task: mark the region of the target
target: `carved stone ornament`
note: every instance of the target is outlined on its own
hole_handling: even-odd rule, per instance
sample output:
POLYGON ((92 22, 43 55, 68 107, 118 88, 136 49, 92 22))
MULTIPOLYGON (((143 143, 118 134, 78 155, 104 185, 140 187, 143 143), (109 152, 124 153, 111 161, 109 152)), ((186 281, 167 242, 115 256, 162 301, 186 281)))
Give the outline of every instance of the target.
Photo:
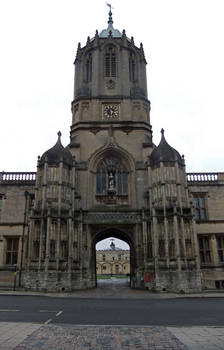
POLYGON ((109 213, 86 213, 84 218, 84 222, 89 223, 101 223, 99 224, 108 223, 140 223, 141 221, 141 215, 138 213, 113 213, 115 212, 111 213, 107 212, 109 213))
POLYGON ((106 87, 109 89, 115 89, 115 85, 116 85, 114 80, 111 79, 106 82, 106 87))
POLYGON ((102 129, 99 127, 92 127, 88 130, 91 132, 95 135, 102 129))
POLYGON ((82 110, 86 110, 84 109, 88 110, 89 108, 89 102, 83 102, 82 105, 82 110))

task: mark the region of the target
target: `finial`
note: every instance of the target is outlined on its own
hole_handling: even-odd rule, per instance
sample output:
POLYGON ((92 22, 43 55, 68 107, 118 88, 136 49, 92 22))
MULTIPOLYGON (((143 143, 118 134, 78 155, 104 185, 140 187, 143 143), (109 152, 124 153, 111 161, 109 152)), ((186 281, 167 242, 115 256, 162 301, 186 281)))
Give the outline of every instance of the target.
POLYGON ((105 4, 110 8, 109 14, 109 18, 108 23, 109 25, 110 23, 113 24, 112 16, 112 12, 111 11, 112 5, 108 3, 105 4))
POLYGON ((164 136, 164 129, 162 127, 161 132, 162 136, 164 136))
POLYGON ((61 135, 62 135, 60 131, 57 133, 58 137, 58 141, 62 141, 59 139, 61 139, 61 135))
POLYGON ((90 37, 88 35, 87 40, 87 46, 90 42, 90 37))

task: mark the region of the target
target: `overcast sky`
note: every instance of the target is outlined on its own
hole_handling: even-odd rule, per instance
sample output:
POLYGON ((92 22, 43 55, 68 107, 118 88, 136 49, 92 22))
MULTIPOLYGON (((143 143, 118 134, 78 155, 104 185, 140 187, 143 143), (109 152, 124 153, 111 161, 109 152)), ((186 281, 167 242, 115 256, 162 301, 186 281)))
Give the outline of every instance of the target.
MULTIPOLYGON (((114 27, 121 31, 125 28, 128 37, 134 36, 136 46, 143 42, 147 63, 149 97, 151 101, 151 122, 153 129, 154 143, 158 144, 160 137, 160 129, 164 128, 167 141, 185 157, 188 172, 223 171, 223 158, 224 150, 223 133, 224 103, 223 99, 224 87, 224 46, 223 42, 224 28, 224 0, 112 0, 114 27)), ((68 145, 71 120, 70 108, 73 95, 74 68, 73 66, 78 42, 84 47, 88 35, 93 38, 96 28, 100 31, 107 27, 108 9, 104 0, 87 1, 65 0, 0 0, 0 103, 1 133, 0 137, 1 163, 0 171, 35 171, 37 157, 56 143, 58 130, 62 131, 62 143, 68 145)))

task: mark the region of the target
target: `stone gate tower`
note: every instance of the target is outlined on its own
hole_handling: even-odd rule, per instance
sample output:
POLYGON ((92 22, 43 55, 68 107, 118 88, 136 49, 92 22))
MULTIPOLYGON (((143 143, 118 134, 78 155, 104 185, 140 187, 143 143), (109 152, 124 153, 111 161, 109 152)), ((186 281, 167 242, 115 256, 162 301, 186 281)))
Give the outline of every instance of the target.
POLYGON ((133 39, 113 27, 112 13, 110 9, 107 29, 97 32, 93 38, 88 38, 84 48, 79 43, 75 61, 75 73, 74 96, 72 104, 72 120, 70 144, 66 148, 62 146, 60 133, 56 145, 44 154, 38 161, 36 186, 35 205, 30 218, 30 234, 27 270, 25 276, 25 287, 34 290, 63 291, 78 289, 92 288, 96 286, 96 268, 95 245, 102 239, 113 236, 122 239, 130 245, 131 287, 154 290, 187 291, 200 290, 201 286, 194 217, 188 192, 184 160, 177 151, 166 142, 163 130, 161 141, 157 148, 152 142, 152 131, 150 123, 150 102, 147 96, 146 71, 146 61, 142 44, 137 48, 133 39))

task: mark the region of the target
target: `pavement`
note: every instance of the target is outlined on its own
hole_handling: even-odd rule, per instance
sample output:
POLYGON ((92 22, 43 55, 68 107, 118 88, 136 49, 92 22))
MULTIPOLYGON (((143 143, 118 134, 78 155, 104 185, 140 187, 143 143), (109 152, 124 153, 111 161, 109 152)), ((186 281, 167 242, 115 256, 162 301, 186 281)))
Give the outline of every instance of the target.
POLYGON ((52 349, 69 350, 134 350, 138 349, 149 350, 224 350, 224 327, 174 327, 146 326, 100 326, 52 324, 16 323, 0 322, 0 350, 48 350, 52 349))
MULTIPOLYGON (((56 324, 52 324, 48 322, 43 323, 5 322, 0 322, 0 350, 48 350, 52 349, 67 350, 132 350, 140 349, 161 350, 224 350, 224 327, 210 327, 208 326, 180 327, 148 326, 144 325, 140 326, 132 326, 118 325, 114 326, 56 324)), ((0 291, 0 295, 39 295, 79 298, 115 298, 146 299, 153 298, 157 299, 162 298, 195 298, 224 297, 224 293, 218 292, 192 294, 158 293, 150 293, 147 291, 139 291, 128 289, 123 281, 107 280, 99 283, 98 289, 86 291, 78 291, 70 293, 56 294, 27 292, 22 290, 16 291, 0 291)))
POLYGON ((129 288, 128 283, 126 279, 119 279, 112 277, 111 279, 99 280, 97 288, 93 289, 76 291, 63 293, 54 293, 34 292, 26 291, 21 288, 15 291, 11 290, 6 290, 0 289, 0 295, 19 295, 42 296, 66 298, 83 298, 112 299, 161 299, 184 298, 224 298, 224 290, 214 291, 204 291, 200 293, 193 293, 189 294, 161 292, 162 293, 147 291, 149 290, 138 290, 129 288))

